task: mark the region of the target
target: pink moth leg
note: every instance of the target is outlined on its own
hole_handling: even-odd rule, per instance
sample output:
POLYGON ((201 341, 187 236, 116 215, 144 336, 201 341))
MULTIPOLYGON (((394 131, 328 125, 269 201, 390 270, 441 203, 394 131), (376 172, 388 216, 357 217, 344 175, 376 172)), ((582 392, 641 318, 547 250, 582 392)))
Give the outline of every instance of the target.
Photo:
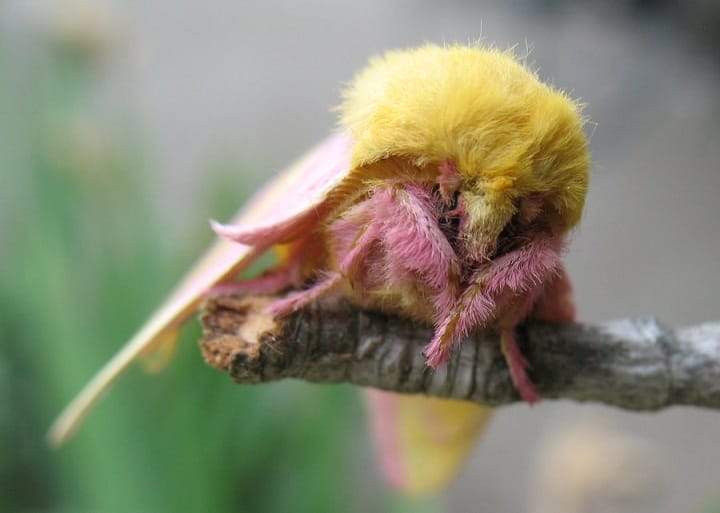
MULTIPOLYGON (((337 220, 333 226, 339 251, 348 251, 341 263, 339 272, 328 272, 308 289, 294 292, 279 300, 275 301, 267 307, 266 311, 277 317, 284 316, 296 311, 318 298, 332 291, 342 284, 343 279, 349 278, 345 273, 350 273, 359 261, 363 259, 378 234, 377 223, 370 222, 373 212, 373 205, 370 199, 350 209, 347 216, 337 220), (349 242, 354 238, 354 242, 349 242)), ((301 267, 303 250, 306 245, 302 244, 297 252, 297 263, 295 267, 301 267)))
POLYGON ((523 400, 532 405, 540 399, 539 393, 527 374, 529 363, 520 350, 515 340, 515 328, 527 316, 542 289, 537 289, 510 306, 498 323, 500 335, 501 350, 507 363, 513 384, 523 400))
POLYGON ((336 240, 347 241, 350 233, 355 233, 355 241, 338 244, 338 251, 346 251, 340 262, 340 271, 355 288, 358 293, 383 288, 400 290, 409 283, 420 281, 430 289, 432 301, 440 315, 445 315, 456 301, 456 285, 459 268, 453 248, 437 224, 438 208, 430 191, 418 185, 407 184, 378 188, 370 198, 361 203, 331 226, 331 230, 336 240))
POLYGON ((274 302, 267 307, 265 311, 276 317, 280 317, 288 315, 298 310, 319 297, 331 291, 341 284, 343 278, 339 273, 333 272, 327 274, 310 288, 305 290, 290 293, 285 297, 274 302))
POLYGON ((432 299, 439 316, 446 316, 456 301, 455 285, 459 271, 459 265, 452 247, 437 223, 437 207, 434 203, 431 192, 419 185, 407 184, 378 188, 371 197, 357 205, 344 216, 333 223, 329 231, 336 237, 340 272, 329 274, 309 289, 294 293, 272 304, 268 310, 275 315, 284 315, 300 308, 309 302, 334 289, 346 278, 360 294, 379 286, 400 289, 409 282, 422 281, 432 292, 432 299), (383 276, 369 276, 379 268, 383 268, 383 276), (373 254, 372 250, 379 243, 385 248, 373 254))
POLYGON ((387 189, 378 194, 379 205, 378 212, 382 225, 381 232, 383 237, 382 241, 387 250, 386 255, 389 284, 400 284, 407 279, 408 275, 414 280, 419 280, 431 290, 437 318, 445 317, 456 302, 458 277, 460 270, 456 255, 450 243, 438 225, 438 206, 433 204, 433 198, 430 191, 418 185, 408 184, 396 189, 387 189))
POLYGON ((575 317, 575 310, 572 298, 572 289, 570 281, 563 266, 559 264, 557 270, 557 274, 549 280, 543 288, 535 291, 524 300, 517 311, 512 311, 502 319, 499 324, 501 331, 501 348, 508 364, 512 379, 515 386, 524 400, 531 404, 537 401, 540 397, 535 386, 528 377, 526 371, 529 365, 516 344, 515 337, 515 328, 525 317, 530 316, 534 318, 554 322, 572 322, 575 317))
POLYGON ((339 243, 335 249, 340 252, 346 251, 340 263, 340 271, 348 280, 353 288, 355 288, 355 282, 361 279, 366 270, 366 265, 372 249, 380 237, 380 225, 377 221, 376 201, 372 198, 357 205, 343 218, 333 223, 332 230, 335 240, 339 243))
POLYGON ((499 324, 502 350, 509 367, 513 383, 523 399, 527 402, 532 404, 541 398, 536 388, 527 375, 528 363, 517 346, 515 338, 515 328, 526 316, 553 322, 572 322, 575 317, 575 309, 572 300, 572 288, 566 272, 562 264, 558 264, 556 275, 551 278, 542 289, 537 289, 522 302, 517 310, 512 310, 501 319, 499 324))
POLYGON ((527 363, 516 346, 514 338, 514 327, 527 315, 543 289, 546 282, 557 270, 560 265, 560 253, 563 244, 561 238, 537 234, 529 243, 482 266, 474 274, 470 283, 463 292, 457 307, 442 321, 426 351, 429 366, 437 367, 445 361, 454 341, 466 336, 473 330, 483 326, 494 325, 500 329, 502 347, 515 385, 522 397, 529 402, 533 402, 539 398, 526 373, 527 363))
POLYGON ((301 267, 302 269, 302 259, 307 244, 303 241, 295 244, 287 259, 282 264, 280 267, 271 270, 255 278, 242 279, 225 283, 219 284, 209 289, 205 294, 209 296, 220 294, 245 293, 276 294, 287 288, 294 286, 296 287, 302 285, 301 267))
MULTIPOLYGON (((321 296, 332 291, 342 283, 343 279, 348 279, 352 284, 352 276, 357 267, 363 260, 378 235, 377 223, 369 223, 373 208, 371 200, 366 200, 350 210, 347 216, 336 220, 332 227, 333 235, 338 246, 335 250, 347 252, 340 265, 340 272, 327 272, 324 277, 307 289, 291 293, 287 296, 272 303, 265 311, 279 317, 287 315, 301 308, 321 296), (365 227, 364 231, 361 227, 365 227)), ((297 253, 302 255, 302 250, 297 253)))

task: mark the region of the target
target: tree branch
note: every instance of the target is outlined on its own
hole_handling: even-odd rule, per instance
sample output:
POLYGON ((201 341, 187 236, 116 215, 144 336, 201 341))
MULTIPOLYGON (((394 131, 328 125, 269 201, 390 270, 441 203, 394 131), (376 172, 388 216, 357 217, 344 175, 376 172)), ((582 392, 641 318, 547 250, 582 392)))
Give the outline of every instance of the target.
MULTIPOLYGON (((208 300, 201 318, 205 334, 200 343, 204 357, 209 364, 228 373, 239 384, 252 384, 292 378, 321 383, 349 383, 399 392, 463 399, 489 405, 501 405, 520 400, 511 383, 495 332, 480 333, 462 343, 442 369, 434 370, 427 367, 422 352, 432 333, 432 329, 404 319, 359 310, 343 300, 326 298, 286 318, 277 320, 262 312, 272 297, 228 295, 208 300)), ((691 405, 720 409, 720 322, 677 330, 667 329, 653 319, 628 319, 596 325, 582 324, 557 325, 533 322, 518 328, 518 338, 524 353, 532 365, 531 374, 544 398, 562 398, 601 402, 632 410, 656 410, 675 405, 691 405)))

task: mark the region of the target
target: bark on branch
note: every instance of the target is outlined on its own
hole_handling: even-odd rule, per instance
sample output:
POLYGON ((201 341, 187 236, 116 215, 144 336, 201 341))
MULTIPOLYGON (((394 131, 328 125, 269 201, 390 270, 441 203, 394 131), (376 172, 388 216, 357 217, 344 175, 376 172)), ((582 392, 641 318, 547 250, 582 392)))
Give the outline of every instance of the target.
MULTIPOLYGON (((199 345, 208 364, 228 373, 239 384, 252 384, 292 378, 321 383, 349 383, 399 392, 458 398, 491 405, 506 404, 520 400, 511 383, 495 332, 480 333, 462 343, 445 366, 435 371, 427 367, 422 352, 431 335, 431 329, 404 319, 359 310, 341 299, 326 298, 285 319, 275 320, 262 310, 273 298, 258 296, 230 296, 209 299, 201 318, 205 334, 199 345)), ((690 405, 720 409, 720 322, 676 330, 669 329, 650 318, 621 320, 597 325, 579 324, 557 325, 533 322, 519 328, 518 338, 524 353, 531 363, 531 375, 544 397, 601 402, 632 410, 656 410, 675 405, 690 405)))

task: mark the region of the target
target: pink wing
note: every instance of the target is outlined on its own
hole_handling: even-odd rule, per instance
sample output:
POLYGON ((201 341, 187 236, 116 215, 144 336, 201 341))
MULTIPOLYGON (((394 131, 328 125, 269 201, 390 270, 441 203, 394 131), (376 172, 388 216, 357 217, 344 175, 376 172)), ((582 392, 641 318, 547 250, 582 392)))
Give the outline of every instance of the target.
POLYGON ((256 247, 285 242, 303 235, 323 215, 322 207, 329 193, 342 183, 350 170, 350 152, 353 142, 347 135, 337 135, 328 139, 313 151, 306 155, 300 162, 268 184, 255 196, 241 214, 225 226, 212 220, 213 227, 218 234, 238 242, 256 247))
POLYGON ((233 278, 273 245, 302 234, 317 222, 330 192, 340 184, 350 170, 350 151, 353 142, 347 135, 339 134, 325 140, 260 190, 232 220, 232 224, 243 227, 233 239, 240 239, 245 243, 236 243, 220 238, 205 254, 153 315, 114 357, 106 364, 65 409, 51 427, 47 437, 52 445, 59 446, 73 434, 88 413, 112 384, 135 360, 174 337, 181 324, 196 311, 204 293, 213 286, 233 278), (242 237, 250 233, 253 237, 242 237))

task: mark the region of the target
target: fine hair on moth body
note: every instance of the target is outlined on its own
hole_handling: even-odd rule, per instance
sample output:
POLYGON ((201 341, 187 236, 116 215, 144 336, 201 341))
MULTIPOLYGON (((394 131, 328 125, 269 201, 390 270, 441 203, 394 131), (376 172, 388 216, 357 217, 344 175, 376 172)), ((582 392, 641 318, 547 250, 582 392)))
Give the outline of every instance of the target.
POLYGON ((321 295, 337 290, 361 306, 404 315, 436 326, 436 333, 426 349, 429 366, 442 365, 455 342, 479 327, 499 329, 504 350, 516 388, 527 402, 535 402, 539 397, 525 370, 527 365, 514 340, 514 327, 537 308, 561 321, 574 317, 566 297, 571 289, 560 262, 567 232, 579 221, 587 185, 588 156, 578 105, 563 94, 539 82, 536 76, 505 52, 474 47, 425 47, 411 52, 392 52, 372 61, 347 90, 340 111, 343 131, 328 143, 329 147, 343 140, 350 149, 350 168, 339 184, 333 187, 325 203, 328 208, 310 230, 292 235, 240 226, 213 224, 218 234, 252 247, 272 240, 294 244, 285 266, 258 280, 237 283, 237 289, 271 293, 311 281, 310 287, 292 293, 269 307, 269 311, 279 316, 296 310, 321 295), (279 274, 295 280, 277 281, 279 274), (323 248, 307 252, 310 245, 323 248))
MULTIPOLYGON (((528 373, 528 365, 515 340, 515 327, 527 317, 563 322, 575 318, 570 282, 561 262, 568 235, 581 218, 588 182, 589 157, 580 106, 559 89, 546 85, 511 52, 476 45, 426 45, 412 49, 391 51, 372 59, 344 90, 337 131, 268 183, 228 224, 211 223, 220 237, 152 317, 67 408, 51 429, 50 440, 56 445, 67 439, 106 389, 133 361, 173 339, 180 325, 193 313, 209 290, 284 294, 267 307, 274 316, 284 316, 327 294, 340 294, 359 307, 402 316, 435 327, 425 351, 428 366, 439 367, 462 339, 478 328, 497 330, 515 388, 524 400, 533 404, 540 396, 528 373), (277 254, 279 263, 260 276, 236 281, 235 276, 269 250, 277 254)), ((384 412, 374 426, 386 454, 383 472, 405 490, 429 490, 448 480, 455 470, 427 472, 418 477, 413 465, 400 465, 396 441, 398 415, 420 419, 432 410, 437 425, 447 421, 459 433, 478 433, 487 416, 474 406, 414 401, 377 392, 369 394, 371 411, 384 412)), ((455 469, 465 452, 454 449, 433 455, 434 461, 454 455, 447 468, 455 469)), ((416 452, 435 446, 428 432, 416 452)))

